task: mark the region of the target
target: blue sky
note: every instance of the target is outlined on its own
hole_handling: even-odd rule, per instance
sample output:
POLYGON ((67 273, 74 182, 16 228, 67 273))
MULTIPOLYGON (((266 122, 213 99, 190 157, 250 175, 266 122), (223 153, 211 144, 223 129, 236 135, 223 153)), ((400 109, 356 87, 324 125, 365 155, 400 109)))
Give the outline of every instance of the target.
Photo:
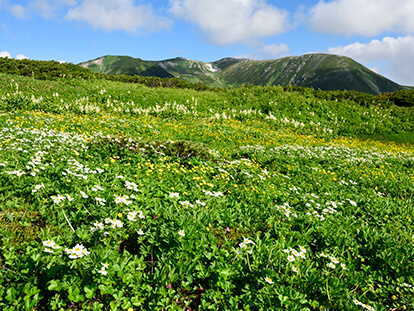
POLYGON ((53 60, 77 63, 107 55, 126 55, 147 60, 161 60, 178 56, 210 63, 225 57, 243 57, 253 59, 270 59, 316 52, 330 53, 348 56, 392 80, 405 85, 414 85, 414 0, 230 0, 155 0, 151 1, 117 0, 24 0, 18 1, 0 0, 0 57, 27 58, 38 60, 53 60))

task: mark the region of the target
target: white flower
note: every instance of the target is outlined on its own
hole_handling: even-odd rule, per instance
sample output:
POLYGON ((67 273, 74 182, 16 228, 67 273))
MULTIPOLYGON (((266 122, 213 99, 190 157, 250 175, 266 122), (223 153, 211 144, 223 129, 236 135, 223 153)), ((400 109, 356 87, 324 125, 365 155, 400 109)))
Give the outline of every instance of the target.
POLYGON ((55 196, 51 196, 51 199, 55 202, 53 203, 60 204, 65 198, 65 196, 58 194, 60 195, 55 196))
POLYGON ((196 203, 200 205, 205 206, 206 204, 206 203, 199 200, 196 200, 196 203))
POLYGON ((339 262, 339 260, 338 259, 334 257, 330 257, 330 258, 333 263, 338 264, 339 262))
POLYGON ((294 266, 292 266, 292 271, 296 273, 298 272, 298 269, 294 266))
POLYGON ((178 234, 181 236, 185 236, 185 234, 184 230, 180 230, 179 232, 178 230, 178 234))
POLYGON ((50 253, 53 253, 53 250, 50 248, 46 248, 45 247, 44 252, 50 253))
POLYGON ((69 255, 69 258, 74 259, 81 258, 84 256, 89 254, 90 252, 81 244, 76 244, 74 248, 70 249, 65 249, 66 253, 69 255))
POLYGON ((246 244, 250 244, 255 245, 255 243, 251 240, 247 238, 246 238, 242 241, 246 244))
POLYGON ((84 198, 88 198, 89 197, 85 192, 81 191, 80 192, 82 197, 84 198))
POLYGON ((362 305, 362 302, 359 301, 355 299, 353 301, 355 305, 362 305))
POLYGON ((107 275, 108 272, 105 270, 105 267, 102 267, 99 271, 98 269, 98 273, 101 273, 103 275, 107 275))
POLYGON ((111 227, 114 228, 119 227, 119 228, 123 227, 123 223, 119 220, 115 219, 116 220, 112 220, 111 224, 112 222, 111 227))
POLYGON ((179 197, 179 193, 173 192, 172 191, 169 195, 170 198, 178 198, 179 197))
POLYGON ((43 244, 44 246, 52 248, 54 245, 55 247, 55 242, 51 240, 45 240, 47 241, 43 241, 43 244))
POLYGON ((266 282, 270 284, 274 284, 274 283, 270 277, 266 277, 265 280, 266 282))
POLYGON ((139 229, 139 231, 137 231, 138 235, 144 235, 144 231, 143 233, 142 229, 139 229))
POLYGON ((290 255, 287 257, 288 261, 293 262, 295 259, 296 258, 292 255, 290 255))
POLYGON ((329 267, 333 269, 335 269, 335 267, 336 267, 334 263, 332 263, 332 262, 328 264, 329 267))
POLYGON ((94 225, 97 229, 102 229, 100 230, 104 229, 104 224, 101 222, 95 222, 94 225))
POLYGON ((347 270, 346 265, 343 263, 339 264, 342 266, 340 267, 344 270, 347 270))
POLYGON ((136 221, 135 216, 136 218, 137 212, 129 212, 127 216, 127 219, 131 221, 136 221))

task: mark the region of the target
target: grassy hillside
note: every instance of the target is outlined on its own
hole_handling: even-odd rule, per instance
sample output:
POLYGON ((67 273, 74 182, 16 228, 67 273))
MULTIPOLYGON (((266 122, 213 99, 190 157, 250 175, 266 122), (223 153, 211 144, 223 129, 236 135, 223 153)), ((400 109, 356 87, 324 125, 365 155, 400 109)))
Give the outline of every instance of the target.
POLYGON ((349 58, 327 54, 308 54, 298 57, 289 57, 276 60, 257 61, 245 60, 239 62, 232 66, 228 67, 220 73, 220 77, 226 80, 228 84, 238 86, 248 82, 255 85, 280 85, 285 86, 290 85, 297 86, 312 87, 316 89, 329 90, 354 90, 371 94, 378 94, 387 91, 395 91, 402 88, 399 85, 375 73, 358 63, 349 58))
POLYGON ((274 86, 200 91, 184 89, 150 88, 143 85, 96 79, 61 79, 46 81, 14 75, 0 74, 0 304, 2 310, 370 310, 409 310, 414 308, 414 241, 412 200, 414 168, 414 112, 412 107, 400 107, 392 104, 363 106, 349 100, 326 100, 309 89, 288 90, 274 86), (410 142, 406 144, 392 142, 386 138, 410 142), (366 138, 382 136, 381 141, 366 138))
POLYGON ((109 74, 147 75, 149 69, 153 75, 159 73, 159 77, 167 77, 166 73, 195 83, 200 82, 209 86, 216 87, 230 86, 237 87, 247 84, 262 85, 302 86, 325 90, 353 90, 376 95, 385 92, 393 92, 403 87, 373 72, 367 68, 347 57, 328 54, 308 54, 298 57, 287 57, 282 59, 258 61, 252 60, 227 58, 211 63, 206 63, 180 58, 161 61, 145 61, 124 56, 106 56, 80 64, 82 66, 98 72, 109 74))

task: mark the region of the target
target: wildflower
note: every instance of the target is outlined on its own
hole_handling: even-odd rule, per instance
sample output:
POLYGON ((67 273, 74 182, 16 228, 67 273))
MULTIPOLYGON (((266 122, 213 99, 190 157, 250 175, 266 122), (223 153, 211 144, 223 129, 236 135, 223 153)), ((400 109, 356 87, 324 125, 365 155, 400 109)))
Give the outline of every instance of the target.
POLYGON ((46 248, 45 247, 44 252, 50 253, 53 253, 53 250, 50 248, 46 248))
POLYGON ((169 289, 170 287, 171 289, 171 284, 168 284, 166 287, 169 289))
POLYGON ((350 204, 354 206, 357 206, 357 203, 355 201, 348 199, 347 199, 350 204))
POLYGON ((185 234, 184 230, 179 230, 178 233, 180 236, 185 236, 185 234))
POLYGON ((169 194, 169 197, 172 198, 178 198, 179 197, 179 193, 173 192, 169 194))
POLYGON ((334 257, 330 257, 330 258, 333 263, 338 264, 339 262, 339 260, 338 259, 334 257))
POLYGON ((343 263, 339 264, 342 266, 340 267, 344 270, 347 270, 346 265, 343 263))
POLYGON ((98 273, 101 273, 103 275, 107 275, 108 271, 106 271, 105 267, 102 267, 99 271, 98 269, 98 273))
POLYGON ((55 242, 51 240, 45 240, 47 241, 43 241, 43 244, 44 246, 52 248, 54 245, 55 247, 55 242))
POLYGON ((91 190, 95 192, 99 190, 102 191, 104 191, 104 188, 103 188, 98 185, 94 185, 91 190))
POLYGON ((98 201, 96 202, 102 206, 106 206, 105 205, 106 200, 102 198, 96 197, 95 196, 95 200, 98 201))
POLYGON ((39 184, 41 185, 35 185, 34 189, 32 189, 32 193, 34 193, 41 189, 41 188, 45 187, 44 184, 39 184))
POLYGON ((196 203, 200 205, 205 206, 206 204, 207 203, 200 201, 202 200, 196 200, 196 203))
POLYGON ((292 255, 290 255, 287 257, 288 261, 293 262, 295 259, 296 258, 292 255))
POLYGON ((127 219, 131 221, 136 221, 135 216, 136 218, 137 212, 129 212, 127 215, 127 219))
POLYGON ((90 252, 81 244, 76 244, 74 248, 70 249, 65 249, 66 253, 69 255, 69 258, 74 259, 81 258, 84 256, 89 254, 90 252))
POLYGON ((59 195, 55 196, 51 196, 51 198, 54 202, 55 204, 59 204, 66 198, 62 195, 59 195))
POLYGON ((335 264, 331 262, 331 263, 328 264, 329 267, 333 269, 335 269, 336 265, 335 264))
POLYGON ((228 226, 226 229, 227 232, 230 232, 230 228, 228 226))
POLYGON ((363 304, 359 301, 355 299, 353 301, 355 305, 361 305, 363 304))
POLYGON ((298 269, 294 266, 292 266, 292 271, 296 273, 298 273, 298 269))
POLYGON ((124 201, 123 198, 115 195, 116 197, 114 201, 116 204, 124 203, 122 202, 124 201))
POLYGON ((243 242, 247 244, 250 244, 255 245, 255 243, 251 240, 247 238, 245 238, 243 242))
POLYGON ((85 192, 81 191, 80 192, 82 197, 84 198, 88 198, 89 197, 85 192))
POLYGON ((116 220, 112 220, 111 223, 111 227, 114 228, 119 227, 119 228, 123 227, 123 223, 119 220, 115 219, 116 220))
POLYGON ((144 235, 144 231, 143 233, 142 229, 139 229, 139 231, 137 231, 138 235, 144 235))
POLYGON ((104 229, 104 224, 100 222, 95 222, 94 225, 97 229, 102 229, 100 230, 104 229))
POLYGON ((274 283, 270 277, 266 277, 265 280, 266 282, 270 284, 274 284, 274 283))

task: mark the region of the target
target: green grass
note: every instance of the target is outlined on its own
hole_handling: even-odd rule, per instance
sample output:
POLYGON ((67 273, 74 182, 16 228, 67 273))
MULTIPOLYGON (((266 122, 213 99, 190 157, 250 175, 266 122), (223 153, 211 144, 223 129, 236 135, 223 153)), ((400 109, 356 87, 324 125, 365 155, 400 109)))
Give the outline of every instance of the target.
POLYGON ((413 183, 414 179, 413 108, 392 106, 359 106, 349 101, 324 101, 308 93, 286 92, 280 87, 250 87, 199 92, 194 90, 156 88, 98 80, 61 79, 47 82, 3 74, 0 78, 0 307, 4 310, 350 310, 409 310, 414 308, 413 183), (366 138, 385 137, 381 141, 366 138))

